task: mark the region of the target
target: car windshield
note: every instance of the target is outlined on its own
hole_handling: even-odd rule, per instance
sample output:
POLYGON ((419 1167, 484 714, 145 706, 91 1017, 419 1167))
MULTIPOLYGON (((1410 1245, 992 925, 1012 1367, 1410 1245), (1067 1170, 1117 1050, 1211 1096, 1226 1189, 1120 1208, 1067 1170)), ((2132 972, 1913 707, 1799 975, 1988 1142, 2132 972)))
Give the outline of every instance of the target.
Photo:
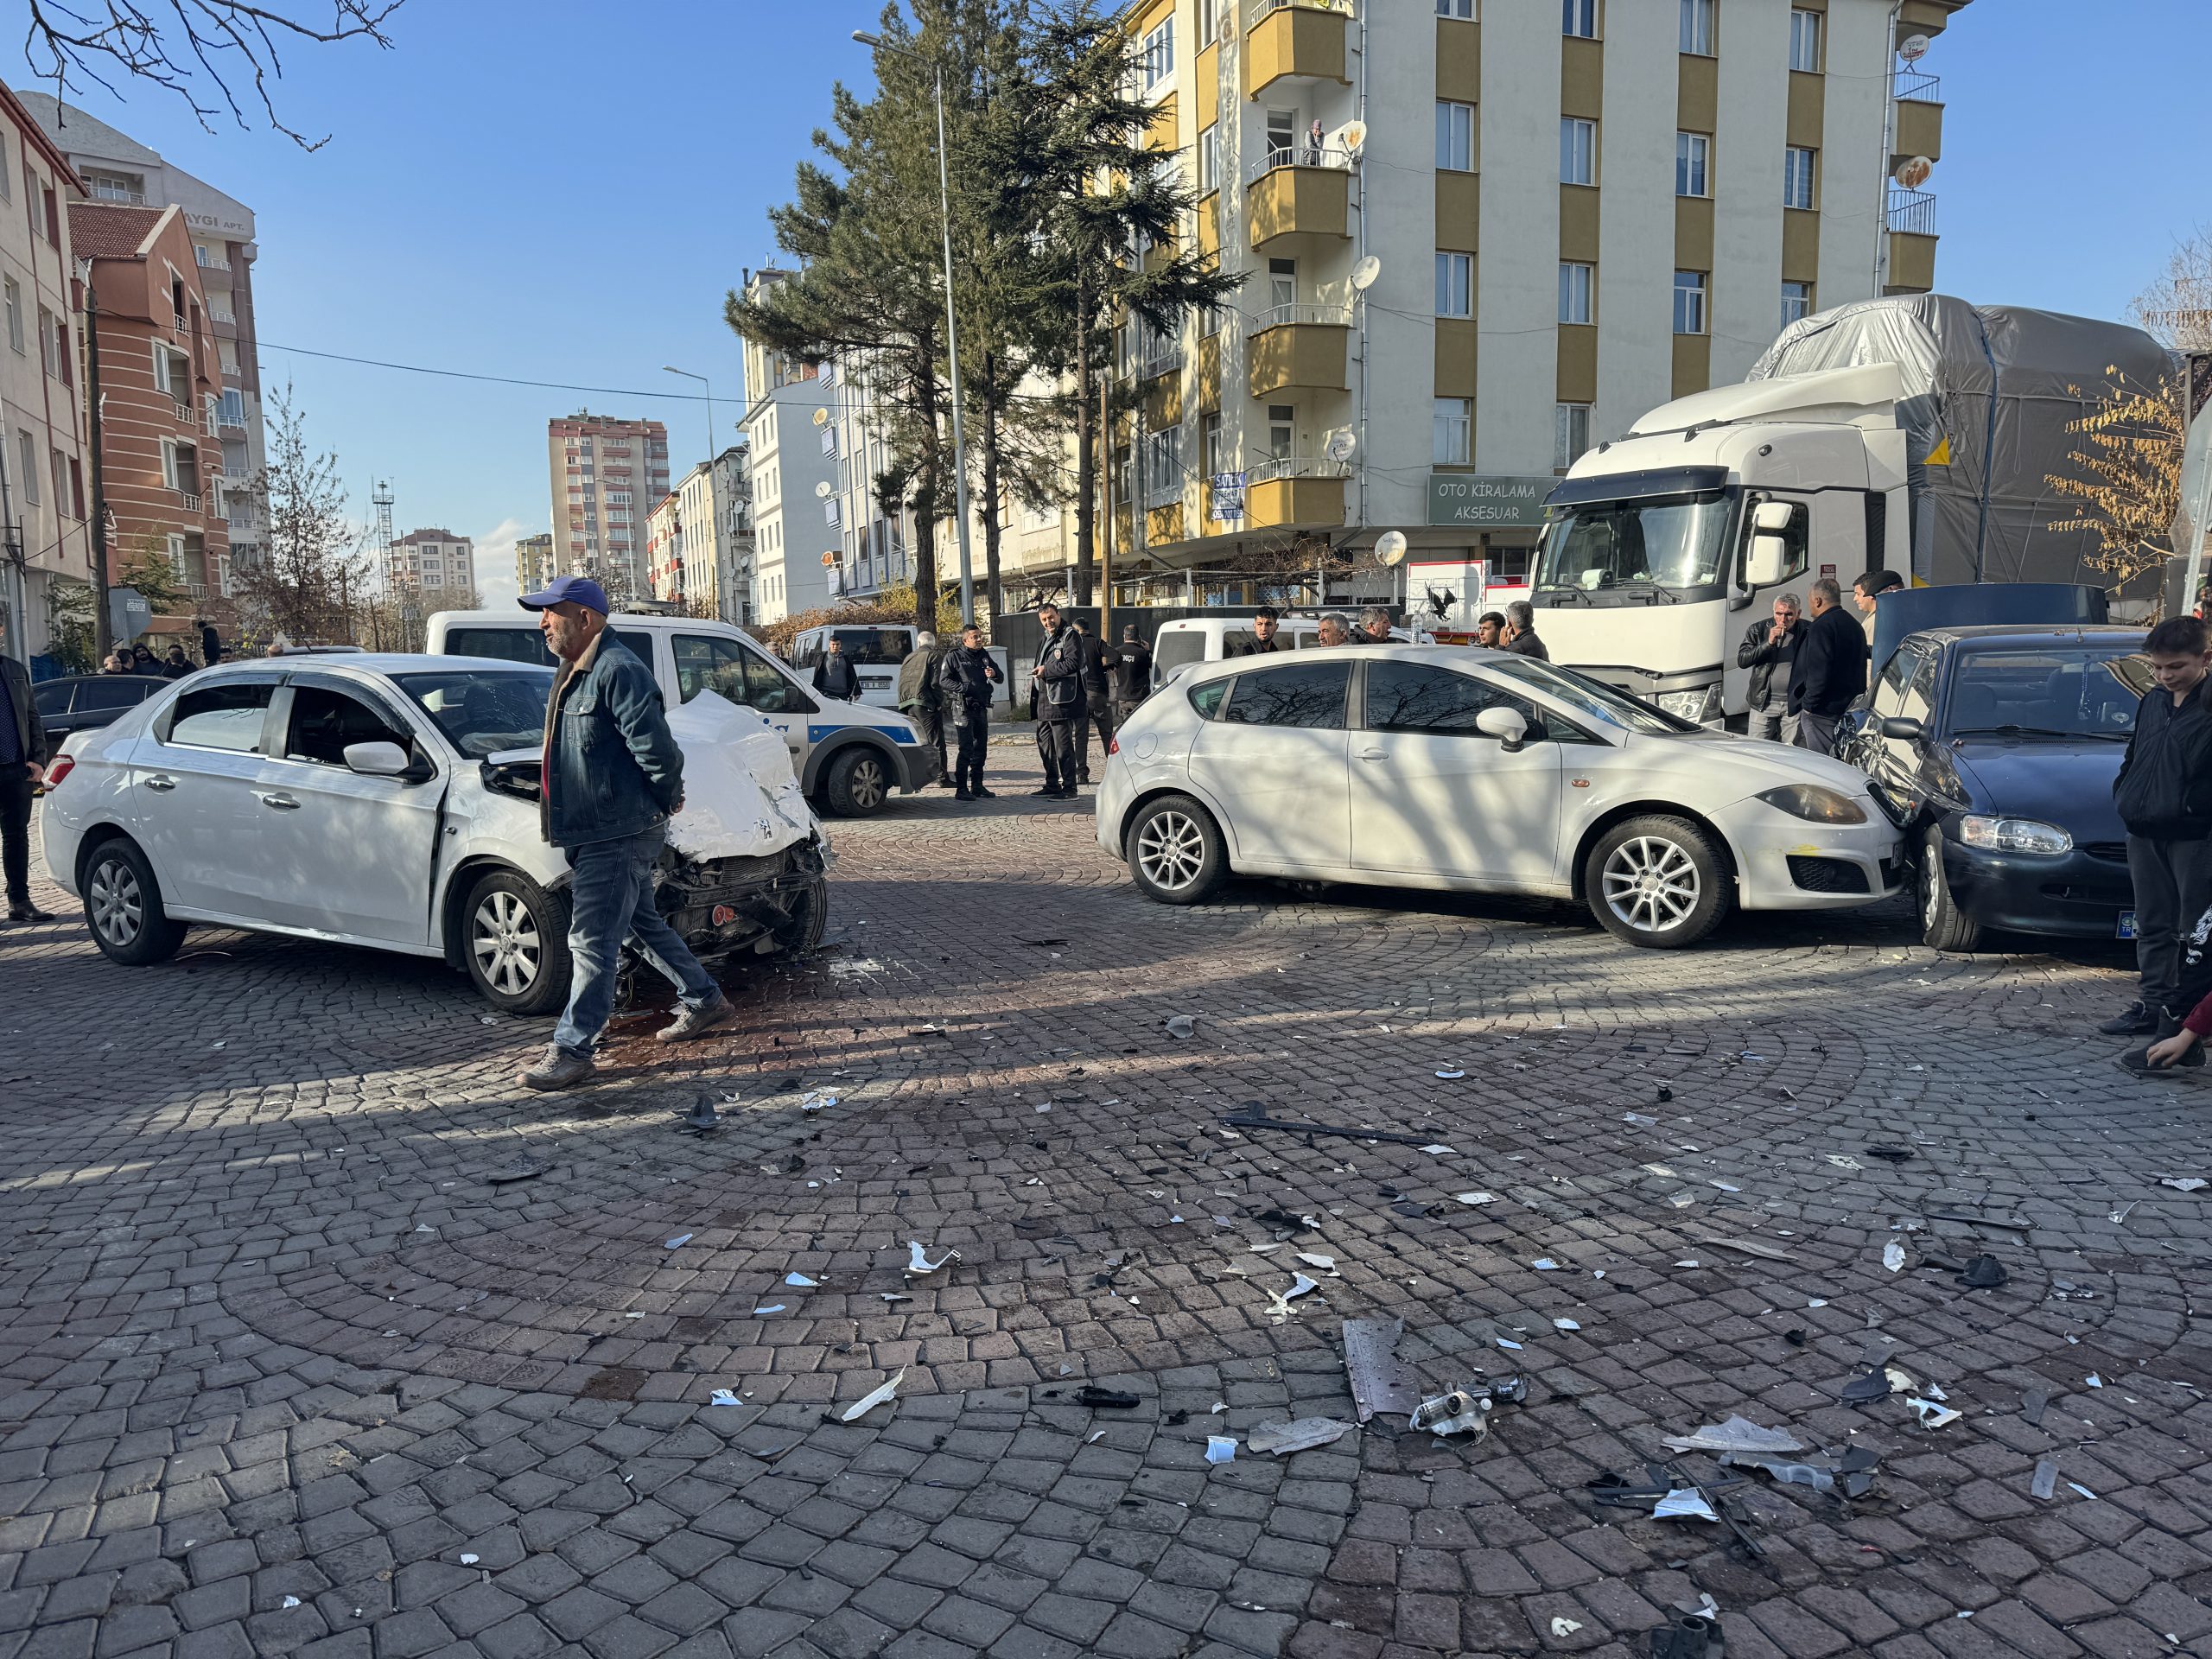
POLYGON ((1589 677, 1537 659, 1485 652, 1480 664, 1487 671, 1518 679, 1561 702, 1579 713, 1638 734, 1663 736, 1700 734, 1702 729, 1693 722, 1682 720, 1589 677))
POLYGON ((502 751, 541 746, 554 677, 550 671, 491 671, 482 670, 395 675, 396 682, 435 721, 463 757, 478 760, 502 751))
POLYGON ((869 628, 847 626, 835 629, 830 636, 839 641, 843 655, 855 665, 899 666, 912 649, 908 631, 902 627, 869 628))
POLYGON ((1553 604, 1656 604, 1700 594, 1697 590, 1718 589, 1734 503, 1726 492, 1593 503, 1567 509, 1546 525, 1539 551, 1534 594, 1553 604))
POLYGON ((2139 702, 2155 683, 2149 661, 2138 647, 2120 643, 2097 644, 2086 641, 2054 646, 1961 648, 1949 690, 1945 734, 1990 734, 2032 737, 2088 737, 2125 741, 2132 730, 2139 702))

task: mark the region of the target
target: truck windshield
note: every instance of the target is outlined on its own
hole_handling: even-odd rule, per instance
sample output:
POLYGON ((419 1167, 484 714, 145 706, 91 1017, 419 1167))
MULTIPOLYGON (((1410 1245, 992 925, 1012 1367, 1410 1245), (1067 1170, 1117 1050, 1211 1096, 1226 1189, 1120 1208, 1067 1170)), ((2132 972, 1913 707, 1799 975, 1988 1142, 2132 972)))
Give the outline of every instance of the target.
POLYGON ((1592 503, 1568 508, 1546 525, 1540 548, 1533 595, 1538 602, 1556 605, 1651 604, 1719 596, 1734 500, 1728 492, 1592 503))

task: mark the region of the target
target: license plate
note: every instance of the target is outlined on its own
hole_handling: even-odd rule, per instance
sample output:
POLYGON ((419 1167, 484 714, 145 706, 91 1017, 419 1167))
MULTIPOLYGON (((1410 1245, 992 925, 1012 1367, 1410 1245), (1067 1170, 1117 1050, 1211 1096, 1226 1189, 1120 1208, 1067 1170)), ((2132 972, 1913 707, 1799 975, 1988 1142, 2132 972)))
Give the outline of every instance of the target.
POLYGON ((2116 938, 2131 941, 2137 937, 2136 912, 2130 910, 2120 912, 2116 925, 2116 938))
POLYGON ((738 912, 728 905, 715 905, 710 913, 711 924, 717 927, 728 925, 737 918, 738 912))

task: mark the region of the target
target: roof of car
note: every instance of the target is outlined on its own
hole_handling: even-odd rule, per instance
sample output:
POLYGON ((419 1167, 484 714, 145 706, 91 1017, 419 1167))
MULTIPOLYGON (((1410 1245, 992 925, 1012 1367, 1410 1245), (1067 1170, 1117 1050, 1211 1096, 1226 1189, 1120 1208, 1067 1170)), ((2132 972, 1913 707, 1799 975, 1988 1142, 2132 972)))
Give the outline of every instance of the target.
POLYGON ((308 654, 273 658, 244 658, 230 659, 188 677, 197 679, 208 673, 221 674, 231 671, 275 669, 295 671, 324 669, 366 671, 384 675, 431 671, 452 672, 457 667, 515 671, 546 671, 551 665, 518 663, 505 659, 431 653, 350 652, 325 655, 308 654))
POLYGON ((2021 623, 2017 622, 1956 626, 1925 630, 1909 638, 1931 639, 1940 643, 2018 643, 2028 646, 2046 645, 2055 639, 2071 639, 2101 641, 2132 640, 2139 645, 2146 630, 2126 625, 2063 623, 2021 623))

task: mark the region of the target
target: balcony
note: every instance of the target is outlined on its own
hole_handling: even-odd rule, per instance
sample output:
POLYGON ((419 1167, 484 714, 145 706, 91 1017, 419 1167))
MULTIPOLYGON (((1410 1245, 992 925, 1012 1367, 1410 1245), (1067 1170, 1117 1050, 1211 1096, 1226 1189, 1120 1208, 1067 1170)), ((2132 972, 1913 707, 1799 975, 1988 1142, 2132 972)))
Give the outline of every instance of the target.
POLYGON ((1250 530, 1344 524, 1344 485, 1351 472, 1350 466, 1322 457, 1288 456, 1270 458, 1255 463, 1246 470, 1245 526, 1250 530))
POLYGON ((1179 340, 1147 340, 1141 362, 1140 378, 1149 379, 1179 372, 1185 362, 1184 349, 1179 340))
POLYGON ((1902 73, 1896 78, 1891 168, 1918 156, 1934 161, 1941 159, 1944 104, 1934 96, 1940 84, 1937 77, 1920 75, 1909 76, 1902 73))
POLYGON ((1937 242, 1933 193, 1906 191, 1892 188, 1888 193, 1886 222, 1889 241, 1885 292, 1928 292, 1934 287, 1934 265, 1937 242))
POLYGON ((1249 394, 1255 400, 1289 390, 1346 391, 1347 341, 1353 315, 1351 304, 1295 304, 1276 306, 1249 320, 1246 325, 1249 394))
POLYGON ((1246 194, 1251 245, 1255 251, 1289 236, 1309 236, 1348 239, 1350 156, 1341 149, 1300 141, 1297 144, 1268 149, 1252 168, 1246 194))
POLYGON ((1256 0, 1248 13, 1246 47, 1246 94, 1255 98, 1276 82, 1291 79, 1325 79, 1349 86, 1346 72, 1347 35, 1354 9, 1351 0, 1256 0))

